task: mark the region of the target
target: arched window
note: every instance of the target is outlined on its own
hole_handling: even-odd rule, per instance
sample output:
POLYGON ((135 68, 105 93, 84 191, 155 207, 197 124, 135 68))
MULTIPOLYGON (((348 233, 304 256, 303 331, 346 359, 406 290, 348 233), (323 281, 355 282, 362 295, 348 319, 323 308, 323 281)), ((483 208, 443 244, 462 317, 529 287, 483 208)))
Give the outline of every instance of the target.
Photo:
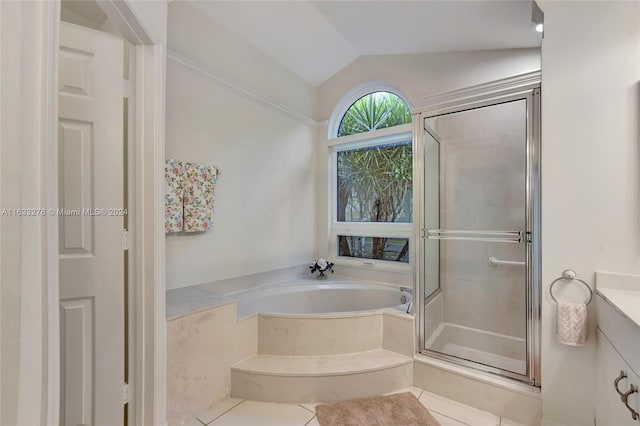
POLYGON ((369 88, 365 86, 354 89, 342 99, 330 121, 329 142, 332 159, 331 164, 332 185, 331 192, 332 216, 330 238, 330 253, 339 263, 355 265, 362 263, 384 269, 399 270, 411 270, 410 240, 412 233, 412 214, 413 174, 411 113, 409 107, 402 97, 381 87, 369 88))
POLYGON ((393 93, 382 91, 367 94, 354 102, 348 109, 342 118, 339 126, 337 136, 339 137, 376 130, 399 125, 411 123, 411 114, 408 105, 398 96, 393 93))

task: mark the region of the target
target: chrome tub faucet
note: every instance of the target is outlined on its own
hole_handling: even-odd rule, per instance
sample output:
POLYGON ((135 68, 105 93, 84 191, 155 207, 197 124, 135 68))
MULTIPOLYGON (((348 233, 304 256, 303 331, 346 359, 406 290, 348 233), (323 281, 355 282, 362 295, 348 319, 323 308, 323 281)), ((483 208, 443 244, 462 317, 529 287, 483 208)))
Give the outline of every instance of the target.
MULTIPOLYGON (((413 289, 406 287, 400 287, 400 291, 403 292, 405 292, 413 296, 413 289)), ((412 310, 413 300, 411 299, 408 304, 406 312, 407 314, 411 313, 412 310)))

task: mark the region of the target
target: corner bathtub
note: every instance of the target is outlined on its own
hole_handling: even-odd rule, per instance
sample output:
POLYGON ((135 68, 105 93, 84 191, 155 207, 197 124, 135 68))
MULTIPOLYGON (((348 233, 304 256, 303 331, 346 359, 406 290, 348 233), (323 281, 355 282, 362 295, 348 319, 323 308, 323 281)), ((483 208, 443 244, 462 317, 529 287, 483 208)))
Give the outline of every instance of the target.
POLYGON ((412 296, 400 291, 400 287, 390 285, 350 282, 327 282, 321 283, 300 281, 243 292, 236 295, 238 302, 238 317, 243 317, 258 313, 281 314, 312 314, 343 313, 387 309, 399 312, 406 313, 408 304, 412 296), (408 303, 401 303, 404 295, 408 303))

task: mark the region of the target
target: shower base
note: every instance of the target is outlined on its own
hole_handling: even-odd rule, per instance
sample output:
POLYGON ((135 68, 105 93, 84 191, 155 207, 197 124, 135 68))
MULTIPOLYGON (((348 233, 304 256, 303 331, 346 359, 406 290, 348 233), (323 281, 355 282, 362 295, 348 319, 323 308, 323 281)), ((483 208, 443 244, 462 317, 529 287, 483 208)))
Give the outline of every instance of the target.
POLYGON ((514 337, 450 323, 442 322, 434 331, 431 336, 425 343, 425 348, 434 351, 493 367, 521 374, 526 374, 526 339, 514 337))

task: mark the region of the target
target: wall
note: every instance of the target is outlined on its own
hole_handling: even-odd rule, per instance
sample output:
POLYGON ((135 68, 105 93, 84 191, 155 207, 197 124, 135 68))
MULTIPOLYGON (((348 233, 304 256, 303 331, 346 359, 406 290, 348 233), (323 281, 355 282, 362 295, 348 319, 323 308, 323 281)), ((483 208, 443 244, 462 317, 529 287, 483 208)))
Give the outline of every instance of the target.
POLYGON ((151 43, 166 46, 168 34, 167 32, 168 14, 168 7, 167 2, 163 0, 159 1, 134 1, 128 0, 127 5, 150 39, 151 43))
MULTIPOLYGON (((589 307, 589 336, 585 348, 561 346, 556 342, 554 334, 554 307, 548 296, 548 285, 567 268, 575 269, 579 277, 594 285, 594 271, 599 270, 638 274, 640 270, 640 227, 638 151, 638 106, 640 69, 640 4, 633 2, 542 2, 545 14, 545 33, 542 50, 542 280, 542 390, 544 398, 544 424, 592 425, 595 413, 595 308, 589 307)), ((558 292, 558 297, 579 297, 558 292)))
POLYGON ((67 2, 61 2, 61 9, 60 11, 61 21, 71 23, 82 26, 98 30, 100 30, 100 22, 97 22, 85 16, 84 16, 69 8, 67 2))
POLYGON ((317 119, 314 109, 315 88, 280 64, 263 53, 246 41, 217 23, 186 2, 172 2, 169 6, 168 39, 168 49, 198 62, 215 75, 230 80, 236 85, 297 113, 303 116, 317 119))
MULTIPOLYGON (((275 107, 254 91, 248 92, 219 79, 208 68, 188 62, 169 60, 167 67, 167 102, 166 157, 218 165, 222 172, 215 191, 214 226, 212 231, 198 235, 167 235, 166 241, 167 289, 176 288, 303 264, 313 260, 314 220, 314 180, 316 163, 314 153, 314 126, 307 121, 275 107)), ((266 89, 270 85, 266 77, 260 84, 266 89)), ((170 44, 173 31, 170 18, 170 44)))
POLYGON ((317 115, 322 119, 328 119, 341 98, 351 89, 363 83, 374 81, 383 81, 393 84, 405 94, 411 104, 418 107, 423 106, 423 97, 438 93, 467 87, 540 69, 540 50, 536 48, 460 52, 363 56, 357 59, 318 87, 317 106, 317 115))
MULTIPOLYGON (((52 31, 52 17, 55 7, 45 2, 1 2, 0 7, 0 71, 2 88, 0 110, 0 173, 1 209, 47 207, 49 169, 46 159, 52 138, 48 91, 53 89, 47 73, 51 57, 48 31, 52 31)), ((24 217, 3 214, 0 220, 1 247, 0 324, 1 359, 0 368, 0 425, 44 425, 48 417, 51 377, 47 355, 48 343, 48 311, 47 298, 51 289, 47 253, 49 222, 46 216, 24 217)))

